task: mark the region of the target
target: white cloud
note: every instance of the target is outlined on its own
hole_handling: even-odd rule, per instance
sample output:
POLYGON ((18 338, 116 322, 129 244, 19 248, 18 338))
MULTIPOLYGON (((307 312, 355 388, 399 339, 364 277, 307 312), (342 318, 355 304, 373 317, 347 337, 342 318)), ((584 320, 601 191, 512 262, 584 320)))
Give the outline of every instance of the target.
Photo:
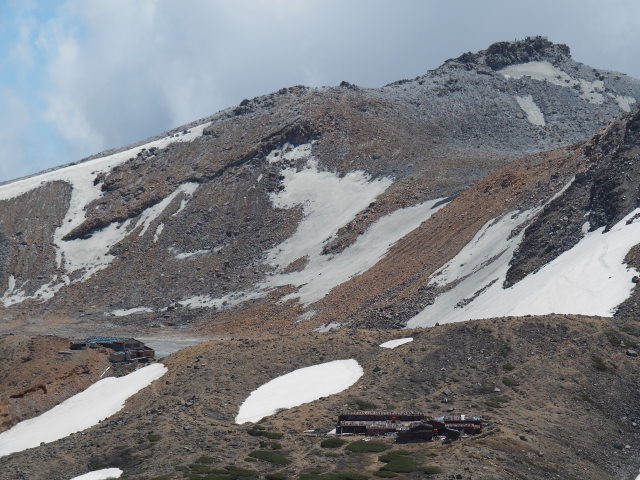
POLYGON ((335 85, 344 80, 365 86, 378 86, 391 81, 416 76, 465 51, 486 48, 491 42, 538 34, 548 35, 553 41, 569 43, 578 58, 595 66, 640 74, 634 61, 640 49, 639 5, 631 1, 614 0, 605 8, 596 0, 558 2, 547 0, 526 4, 502 0, 485 3, 467 2, 463 5, 442 0, 270 0, 191 0, 185 3, 166 0, 67 0, 53 4, 39 0, 10 1, 19 28, 10 56, 42 78, 33 83, 38 90, 22 92, 22 100, 34 112, 32 119, 46 122, 68 148, 63 159, 61 147, 49 164, 71 161, 106 148, 120 146, 210 114, 248 98, 296 84, 335 85), (44 106, 33 101, 44 96, 44 106), (550 7, 556 14, 548 16, 550 7))
POLYGON ((0 163, 0 182, 2 178, 11 178, 19 169, 19 165, 25 161, 27 152, 24 134, 27 130, 31 120, 29 110, 27 106, 16 92, 11 89, 0 89, 0 132, 0 159, 4 159, 0 163))

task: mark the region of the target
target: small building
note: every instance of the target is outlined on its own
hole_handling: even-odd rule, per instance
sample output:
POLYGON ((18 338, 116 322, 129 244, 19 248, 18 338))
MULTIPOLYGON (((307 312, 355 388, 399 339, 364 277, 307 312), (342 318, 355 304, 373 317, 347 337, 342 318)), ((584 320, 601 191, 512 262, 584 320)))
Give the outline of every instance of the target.
POLYGON ((134 361, 143 362, 147 362, 155 357, 155 351, 140 341, 132 338, 95 336, 80 340, 72 341, 70 345, 70 350, 78 350, 92 348, 104 347, 113 350, 108 359, 113 363, 134 361))
POLYGON ((407 412, 350 412, 339 415, 336 427, 336 434, 351 434, 371 436, 392 435, 397 436, 399 441, 427 441, 438 435, 446 435, 453 438, 458 438, 462 433, 471 434, 480 433, 482 426, 481 417, 471 417, 463 415, 457 415, 442 417, 431 417, 423 413, 407 412))

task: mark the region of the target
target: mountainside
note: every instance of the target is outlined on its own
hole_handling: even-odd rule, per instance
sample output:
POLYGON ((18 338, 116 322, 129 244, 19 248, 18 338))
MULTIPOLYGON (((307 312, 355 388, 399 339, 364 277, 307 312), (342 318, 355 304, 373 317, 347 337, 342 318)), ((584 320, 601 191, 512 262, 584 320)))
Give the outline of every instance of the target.
POLYGON ((303 473, 356 472, 371 479, 384 464, 377 459, 382 453, 352 453, 344 447, 333 449, 320 447, 325 433, 333 428, 340 411, 362 407, 391 411, 422 411, 438 416, 450 412, 484 416, 484 433, 446 445, 440 441, 395 445, 392 438, 381 439, 388 451, 407 450, 418 465, 402 471, 396 478, 473 479, 551 479, 601 480, 634 478, 640 468, 640 431, 638 358, 627 355, 620 341, 638 341, 640 323, 569 316, 550 316, 483 320, 426 329, 395 331, 347 330, 262 340, 225 340, 209 342, 177 352, 164 360, 169 373, 129 400, 123 410, 92 428, 51 443, 2 458, 0 480, 65 480, 92 470, 117 467, 125 471, 121 479, 184 479, 199 457, 208 457, 209 467, 219 472, 227 466, 248 469, 262 476, 278 472, 293 480, 303 473), (301 367, 351 358, 360 364, 365 374, 351 387, 334 395, 278 412, 259 421, 258 427, 275 434, 272 439, 257 435, 252 423, 236 424, 239 407, 254 389, 274 378, 301 367), (280 465, 248 456, 256 450, 268 451, 291 462, 280 465), (413 337, 413 341, 392 349, 380 348, 379 343, 402 337, 413 337), (421 472, 423 467, 438 467, 442 473, 428 476, 421 472))
POLYGON ((640 81, 615 72, 597 70, 572 60, 568 47, 537 36, 462 55, 419 77, 369 90, 346 83, 328 88, 288 87, 143 142, 0 185, 0 479, 66 480, 94 469, 120 468, 125 480, 242 480, 497 479, 630 479, 640 471, 639 307, 640 253, 640 81), (340 411, 358 409, 482 415, 484 432, 449 444, 438 441, 396 447, 390 437, 381 440, 380 452, 360 453, 378 441, 341 443, 329 434, 340 411), (109 364, 106 349, 68 351, 68 337, 133 335, 168 357, 140 369, 136 363, 109 364))
MULTIPOLYGON (((640 95, 640 82, 619 73, 596 70, 572 60, 568 48, 539 37, 493 45, 483 52, 465 54, 422 76, 374 89, 363 89, 344 82, 340 87, 316 89, 294 87, 241 103, 236 107, 133 147, 0 186, 0 310, 3 331, 76 333, 105 331, 135 332, 166 328, 178 332, 188 328, 215 335, 277 333, 343 324, 370 326, 426 325, 462 301, 458 317, 493 316, 505 313, 468 308, 481 288, 487 297, 503 285, 524 284, 525 277, 570 247, 579 247, 582 231, 577 210, 560 234, 563 245, 543 245, 549 238, 535 222, 552 213, 550 199, 574 179, 565 195, 577 195, 578 186, 599 174, 590 166, 601 156, 600 184, 606 191, 607 181, 620 181, 620 190, 633 188, 622 170, 618 179, 603 179, 610 162, 625 163, 596 139, 586 145, 565 147, 588 139, 609 122, 632 109, 640 95), (473 255, 477 262, 462 268, 444 265, 456 255, 473 255), (522 242, 509 231, 529 225, 522 242), (482 244, 472 252, 460 249, 471 241, 482 244), (458 285, 440 305, 435 298, 458 285), (474 237, 484 224, 485 241, 474 237)), ((636 205, 630 192, 613 213, 589 208, 589 231, 608 225, 636 205)), ((624 300, 622 293, 597 312, 560 311, 564 313, 601 313, 624 300)), ((552 313, 554 308, 529 311, 524 307, 512 313, 552 313)), ((599 135, 614 144, 620 140, 608 130, 599 135)), ((610 202, 605 191, 592 201, 601 204, 610 202)))

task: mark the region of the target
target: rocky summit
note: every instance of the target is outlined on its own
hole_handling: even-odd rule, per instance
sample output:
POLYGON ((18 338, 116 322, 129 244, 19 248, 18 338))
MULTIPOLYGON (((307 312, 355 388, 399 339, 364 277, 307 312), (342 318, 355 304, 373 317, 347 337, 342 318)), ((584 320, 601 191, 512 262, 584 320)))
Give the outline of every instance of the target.
MULTIPOLYGON (((288 87, 135 144, 0 185, 0 379, 1 430, 39 415, 104 377, 128 386, 132 368, 111 368, 104 350, 66 352, 66 338, 98 335, 135 336, 165 354, 166 374, 93 427, 0 458, 0 478, 67 479, 96 468, 121 468, 125 478, 170 479, 365 480, 369 478, 633 478, 640 470, 640 392, 638 386, 640 195, 640 81, 620 73, 595 69, 572 59, 569 47, 538 37, 494 44, 477 53, 465 53, 420 76, 376 88, 362 88, 345 81, 333 88, 288 87), (453 412, 482 415, 488 423, 484 434, 450 444, 411 445, 400 453, 372 454, 344 442, 323 443, 341 410, 370 407, 387 411, 416 409, 436 416, 453 412), (294 405, 282 404, 247 428, 234 420, 242 403, 271 380, 299 369, 346 359, 357 361, 359 375, 349 384, 294 405), (405 336, 408 344, 386 352, 378 343, 405 336), (406 470, 383 468, 394 457, 406 470)), ((397 448, 386 438, 380 451, 397 448)))

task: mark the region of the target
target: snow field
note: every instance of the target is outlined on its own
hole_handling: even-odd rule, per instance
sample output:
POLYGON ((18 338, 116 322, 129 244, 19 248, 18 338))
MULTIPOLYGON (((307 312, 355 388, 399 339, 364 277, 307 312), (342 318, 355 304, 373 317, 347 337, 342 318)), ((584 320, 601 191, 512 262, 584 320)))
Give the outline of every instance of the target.
POLYGON ((102 480, 117 479, 121 477, 123 471, 118 468, 108 468, 94 471, 75 477, 69 480, 102 480))
POLYGON ((534 101, 532 95, 528 95, 524 96, 515 96, 517 102, 521 108, 526 114, 529 122, 534 125, 541 126, 545 126, 546 123, 544 117, 543 113, 534 101))
POLYGON ((204 249, 200 250, 188 252, 185 252, 177 254, 173 257, 179 260, 190 258, 194 256, 196 256, 209 253, 211 251, 208 249, 204 249))
POLYGON ((499 71, 506 79, 518 79, 525 76, 529 77, 535 80, 546 81, 552 84, 568 88, 578 87, 580 93, 580 97, 589 102, 595 104, 601 104, 605 101, 604 92, 613 99, 623 111, 630 112, 631 104, 636 102, 635 98, 628 96, 617 95, 610 92, 606 92, 604 82, 600 80, 590 81, 583 79, 574 79, 561 69, 555 67, 550 63, 546 61, 534 61, 521 64, 507 66, 499 71))
POLYGON ((622 110, 626 112, 630 112, 631 110, 631 105, 635 103, 636 103, 636 99, 630 96, 625 96, 609 94, 617 103, 622 110))
MULTIPOLYGON (((160 149, 177 142, 189 142, 202 135, 202 131, 211 123, 207 123, 190 129, 189 133, 175 137, 167 137, 121 152, 55 170, 0 186, 0 201, 12 199, 50 182, 59 181, 65 182, 73 186, 68 210, 60 226, 54 233, 54 241, 57 265, 68 273, 81 272, 82 276, 77 281, 84 281, 96 272, 106 267, 114 258, 106 253, 114 245, 123 239, 129 232, 130 220, 120 223, 114 223, 95 233, 88 238, 66 241, 62 239, 85 221, 85 207, 102 196, 101 184, 94 185, 94 180, 99 174, 110 171, 117 166, 136 156, 140 151, 154 147, 160 149)), ((0 299, 6 306, 29 299, 46 300, 52 298, 59 289, 72 282, 67 275, 53 277, 50 282, 44 285, 32 296, 27 296, 24 292, 6 293, 0 299)), ((169 204, 164 200, 144 211, 135 226, 143 225, 142 236, 151 222, 169 204)), ((185 194, 182 203, 186 202, 197 185, 188 183, 179 187, 170 197, 169 202, 181 192, 185 194)))
POLYGON ((604 85, 602 81, 598 80, 592 82, 582 79, 575 80, 562 70, 555 67, 550 63, 546 61, 534 61, 521 64, 511 65, 504 68, 498 72, 508 79, 512 78, 518 79, 526 75, 534 80, 545 81, 555 85, 570 88, 578 85, 580 89, 580 96, 591 103, 600 104, 604 103, 604 98, 601 92, 604 92, 604 85))
POLYGON ((329 322, 318 327, 313 330, 315 332, 321 333, 325 333, 331 330, 340 328, 341 324, 337 322, 329 322))
POLYGON ((151 308, 147 307, 135 307, 137 308, 123 309, 117 309, 105 314, 113 316, 120 317, 138 314, 149 313, 155 311, 151 308))
POLYGON ((363 171, 350 172, 343 177, 339 177, 336 173, 318 170, 317 161, 309 156, 306 168, 300 171, 290 168, 282 170, 284 190, 270 196, 271 202, 275 208, 288 209, 299 207, 303 209, 303 218, 294 234, 267 254, 267 260, 269 264, 285 267, 293 261, 306 255, 315 256, 319 255, 324 242, 337 233, 340 228, 352 220, 391 185, 391 179, 385 178, 373 180, 363 171))
POLYGON ((23 421, 6 431, 0 434, 0 457, 16 452, 39 446, 41 442, 48 443, 63 438, 73 433, 84 430, 94 425, 116 413, 123 408, 127 399, 166 373, 167 369, 163 364, 155 363, 122 377, 109 377, 98 381, 83 391, 69 398, 50 410, 37 417, 23 421))
MULTIPOLYGON (((503 285, 512 255, 521 239, 522 233, 510 239, 510 224, 508 215, 486 225, 476 236, 455 258, 451 260, 434 280, 440 285, 463 279, 455 287, 439 296, 434 303, 407 322, 409 328, 431 326, 437 322, 444 323, 491 317, 555 314, 581 314, 611 317, 619 305, 630 296, 633 286, 632 278, 639 273, 624 263, 624 258, 631 248, 640 242, 640 221, 626 222, 639 213, 639 208, 628 215, 606 233, 603 228, 587 233, 577 245, 506 290, 503 285), (493 250, 483 240, 484 236, 496 238, 496 246, 493 250), (457 266, 469 260, 471 265, 457 266), (503 246, 507 248, 501 253, 497 252, 503 246)), ((526 211, 518 217, 527 218, 526 211)))
POLYGON ((288 147, 270 153, 267 158, 272 163, 288 159, 307 159, 306 167, 299 171, 293 168, 282 169, 284 189, 270 197, 274 207, 286 209, 301 207, 303 211, 303 218, 292 236, 266 253, 264 262, 276 268, 275 273, 249 291, 231 293, 219 298, 214 298, 208 295, 198 295, 182 300, 181 305, 191 308, 231 307, 249 300, 263 297, 274 288, 290 285, 298 287, 297 291, 285 296, 282 301, 295 299, 306 306, 321 299, 337 286, 372 267, 385 256, 392 245, 417 227, 444 206, 441 199, 430 200, 417 205, 397 210, 377 220, 351 245, 337 255, 322 255, 323 245, 337 234, 338 230, 352 220, 391 185, 391 180, 386 178, 373 180, 363 171, 354 171, 340 178, 336 173, 318 170, 317 161, 311 157, 311 144, 306 144, 294 148, 288 147), (307 257, 307 263, 301 271, 281 273, 290 263, 302 257, 307 257))
MULTIPOLYGON (((271 288, 290 284, 299 287, 297 291, 285 296, 282 300, 296 299, 304 305, 308 305, 321 299, 337 286, 366 271, 380 261, 388 252, 392 245, 419 226, 441 208, 444 204, 437 205, 443 199, 433 199, 414 206, 397 210, 379 219, 374 223, 348 247, 336 255, 322 255, 322 244, 318 244, 314 250, 308 252, 309 260, 302 271, 277 274, 266 280, 264 288, 271 288)), ((290 257, 291 262, 297 257, 290 257)))
POLYGON ((393 349, 404 344, 414 341, 412 337, 405 337, 407 338, 403 338, 391 340, 385 342, 379 345, 379 347, 390 349, 393 349))
POLYGON ((274 414, 278 410, 282 408, 288 409, 302 404, 311 402, 323 397, 342 392, 357 382, 364 372, 362 368, 356 360, 349 359, 347 360, 337 360, 298 369, 270 381, 253 391, 240 407, 234 422, 240 424, 251 422, 256 422, 265 417, 274 414))

